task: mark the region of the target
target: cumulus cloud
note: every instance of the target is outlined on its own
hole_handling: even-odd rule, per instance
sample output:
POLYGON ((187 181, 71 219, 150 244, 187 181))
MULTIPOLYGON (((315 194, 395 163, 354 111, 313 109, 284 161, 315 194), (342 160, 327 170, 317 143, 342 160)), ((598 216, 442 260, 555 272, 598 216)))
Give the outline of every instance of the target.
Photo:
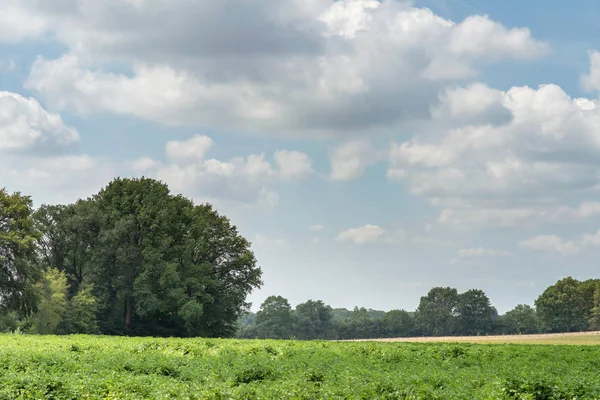
POLYGON ((195 135, 194 137, 186 141, 169 141, 166 145, 166 153, 169 158, 173 160, 182 162, 203 160, 206 153, 213 145, 212 139, 204 135, 195 135))
POLYGON ((535 224, 598 215, 598 205, 587 201, 575 208, 564 206, 575 189, 582 196, 591 195, 600 178, 600 109, 596 100, 572 99, 557 85, 543 85, 536 89, 525 87, 514 87, 505 92, 497 91, 478 84, 447 92, 438 111, 439 115, 468 116, 472 122, 448 129, 440 129, 415 137, 407 142, 391 144, 388 178, 406 180, 414 194, 426 197, 432 205, 442 208, 437 222, 459 225, 491 225, 512 226, 520 224, 535 224), (506 110, 511 116, 502 123, 495 123, 489 110, 506 110))
POLYGON ((15 150, 19 151, 45 148, 46 150, 58 147, 65 147, 73 144, 79 140, 78 132, 64 123, 60 115, 47 112, 34 98, 26 98, 18 94, 4 91, 0 91, 0 152, 15 150))
POLYGON ((10 155, 0 158, 0 182, 10 190, 34 195, 33 200, 37 203, 69 203, 81 198, 86 198, 95 193, 115 177, 118 169, 116 165, 107 160, 83 154, 77 155, 53 155, 41 157, 34 156, 18 157, 10 155))
POLYGON ((552 252, 565 255, 570 254, 574 254, 580 251, 580 244, 572 240, 566 241, 555 235, 538 235, 538 236, 519 242, 519 246, 524 249, 543 252, 552 252))
POLYGON ((331 135, 391 128, 405 121, 428 116, 432 107, 439 103, 438 92, 449 83, 472 77, 481 63, 511 60, 527 60, 544 55, 548 46, 534 39, 526 28, 508 29, 485 16, 472 16, 460 22, 443 19, 429 10, 390 0, 378 1, 333 0, 311 1, 285 0, 274 2, 264 0, 184 1, 174 8, 168 0, 126 2, 115 0, 92 3, 82 0, 68 0, 58 3, 43 3, 32 0, 22 0, 18 5, 31 14, 43 17, 48 29, 69 48, 69 52, 55 60, 37 59, 26 85, 44 96, 48 103, 60 109, 69 109, 82 114, 103 111, 131 115, 171 124, 210 124, 221 127, 293 135, 310 133, 331 135), (105 66, 115 62, 130 67, 128 73, 108 72, 105 66))
POLYGON ((275 152, 273 162, 267 160, 265 154, 253 154, 243 157, 235 157, 227 161, 206 157, 206 153, 213 145, 212 139, 203 135, 196 135, 187 140, 167 142, 165 146, 168 162, 163 162, 145 157, 130 162, 129 166, 134 172, 147 174, 167 183, 171 189, 202 201, 226 201, 247 205, 277 206, 279 199, 278 194, 271 189, 274 183, 284 180, 296 180, 308 178, 313 171, 308 155, 295 151, 282 150, 275 152))
POLYGON ((374 164, 378 161, 378 154, 371 144, 368 140, 353 140, 339 145, 330 155, 331 172, 330 176, 332 180, 345 181, 361 178, 366 168, 374 164))
POLYGON ((600 54, 597 50, 589 51, 590 65, 590 70, 588 74, 584 74, 581 78, 582 85, 588 90, 600 91, 600 54))
POLYGON ((285 150, 280 150, 275 152, 274 157, 274 161, 277 168, 279 177, 284 180, 291 180, 289 181, 304 179, 315 173, 312 167, 312 161, 308 155, 302 152, 285 150))
POLYGON ((15 43, 25 39, 35 38, 44 34, 46 27, 46 19, 36 15, 26 8, 22 8, 21 0, 3 0, 0 6, 0 43, 15 43))
POLYGON ((368 224, 368 225, 363 226, 346 230, 339 233, 336 239, 339 242, 352 242, 360 245, 375 241, 381 238, 385 234, 385 230, 379 226, 375 225, 368 224))
POLYGON ((504 250, 490 249, 482 247, 477 247, 475 248, 468 248, 462 249, 457 252, 457 255, 462 258, 469 258, 489 256, 490 257, 505 257, 510 255, 510 252, 504 250))

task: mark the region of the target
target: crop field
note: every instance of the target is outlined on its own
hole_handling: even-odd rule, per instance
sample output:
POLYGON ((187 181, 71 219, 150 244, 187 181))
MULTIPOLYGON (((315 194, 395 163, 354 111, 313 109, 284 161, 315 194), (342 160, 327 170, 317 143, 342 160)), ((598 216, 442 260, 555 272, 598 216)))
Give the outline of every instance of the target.
POLYGON ((600 332, 578 332, 576 333, 535 334, 527 335, 509 335, 487 336, 459 336, 437 337, 418 337, 378 339, 362 339, 358 341, 398 342, 417 342, 415 343, 430 342, 461 343, 485 343, 506 344, 510 343, 515 344, 540 344, 563 345, 600 345, 600 332))
POLYGON ((0 335, 0 399, 165 399, 169 398, 186 399, 595 399, 600 398, 600 347, 502 344, 435 343, 322 342, 189 339, 128 338, 118 337, 0 335))

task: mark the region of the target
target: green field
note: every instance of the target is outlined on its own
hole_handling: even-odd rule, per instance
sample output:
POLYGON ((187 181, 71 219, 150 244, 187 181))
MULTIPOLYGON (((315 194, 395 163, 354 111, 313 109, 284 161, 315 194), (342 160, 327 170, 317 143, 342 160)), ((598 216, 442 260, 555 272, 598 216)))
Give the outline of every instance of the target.
POLYGON ((412 343, 260 341, 192 339, 120 338, 122 337, 0 335, 0 399, 22 398, 27 399, 139 399, 143 398, 214 399, 591 399, 600 398, 600 346, 561 346, 502 344, 412 343))

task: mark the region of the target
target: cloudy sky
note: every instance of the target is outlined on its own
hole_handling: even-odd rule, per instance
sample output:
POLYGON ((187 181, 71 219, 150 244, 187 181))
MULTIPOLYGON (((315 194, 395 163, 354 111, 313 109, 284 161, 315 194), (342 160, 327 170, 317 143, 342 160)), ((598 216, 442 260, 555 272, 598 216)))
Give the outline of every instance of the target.
POLYGON ((416 308, 420 297, 435 285, 483 289, 502 313, 518 303, 531 303, 548 285, 569 274, 579 279, 599 277, 600 233, 600 39, 597 32, 598 0, 579 0, 576 6, 560 0, 437 0, 412 1, 299 0, 1 0, 0 5, 0 187, 32 195, 37 204, 70 202, 98 191, 115 176, 151 176, 167 182, 174 192, 217 205, 252 243, 264 272, 264 287, 251 296, 256 308, 268 294, 281 294, 293 304, 319 298, 335 307, 416 308))

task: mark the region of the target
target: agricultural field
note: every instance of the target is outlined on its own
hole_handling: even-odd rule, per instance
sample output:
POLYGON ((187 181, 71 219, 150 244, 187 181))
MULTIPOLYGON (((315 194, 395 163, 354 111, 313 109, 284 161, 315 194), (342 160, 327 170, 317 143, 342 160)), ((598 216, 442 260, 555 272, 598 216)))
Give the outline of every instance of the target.
POLYGON ((186 399, 593 399, 600 398, 600 346, 566 346, 499 344, 441 343, 314 342, 253 340, 173 339, 84 336, 52 336, 0 335, 0 399, 165 399, 169 398, 186 399))
POLYGON ((523 344, 540 344, 563 345, 600 345, 600 332, 594 332, 559 333, 547 334, 513 335, 481 336, 459 336, 437 337, 414 337, 400 338, 362 339, 357 341, 401 342, 413 342, 417 343, 428 342, 463 343, 468 343, 523 344))

